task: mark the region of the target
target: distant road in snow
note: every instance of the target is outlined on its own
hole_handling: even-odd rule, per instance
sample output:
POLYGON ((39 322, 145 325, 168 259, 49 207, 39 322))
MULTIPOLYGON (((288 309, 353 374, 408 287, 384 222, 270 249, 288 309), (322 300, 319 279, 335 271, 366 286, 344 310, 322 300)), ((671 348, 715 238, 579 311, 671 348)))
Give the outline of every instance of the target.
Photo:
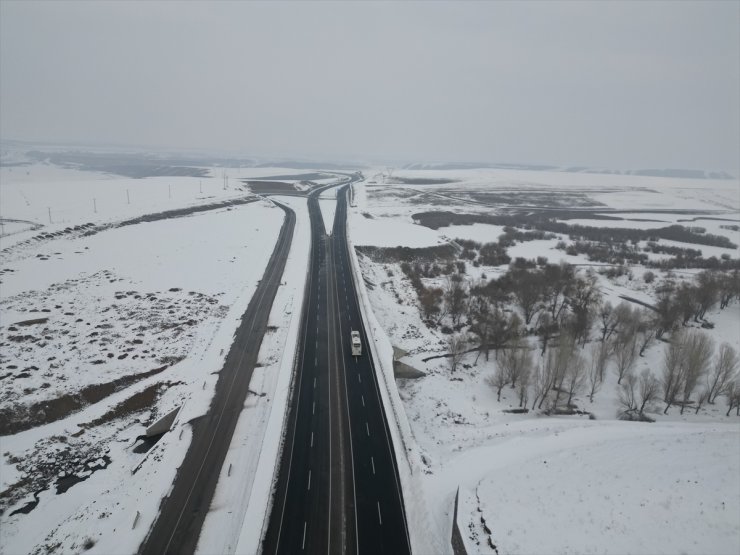
POLYGON ((319 189, 311 193, 309 200, 312 234, 312 253, 298 362, 278 482, 262 553, 339 553, 396 554, 411 553, 402 494, 391 437, 383 406, 355 291, 346 235, 347 186, 339 191, 332 235, 326 235, 318 200, 319 189), (350 346, 350 330, 359 330, 363 341, 363 355, 352 357, 350 346))
POLYGON ((202 526, 210 506, 220 473, 240 414, 243 408, 275 295, 280 284, 292 240, 295 221, 295 211, 281 205, 286 217, 262 279, 257 287, 236 333, 234 341, 219 376, 211 406, 207 414, 193 423, 193 438, 169 496, 163 501, 158 518, 147 539, 140 549, 141 554, 191 553, 195 551, 202 526))

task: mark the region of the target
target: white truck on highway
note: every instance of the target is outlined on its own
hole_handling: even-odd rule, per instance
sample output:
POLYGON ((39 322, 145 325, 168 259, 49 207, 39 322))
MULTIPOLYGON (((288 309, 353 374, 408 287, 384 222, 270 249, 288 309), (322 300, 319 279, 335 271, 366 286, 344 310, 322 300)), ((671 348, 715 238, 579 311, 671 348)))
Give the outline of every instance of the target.
POLYGON ((351 340, 352 356, 361 356, 362 352, 361 342, 360 337, 359 331, 353 330, 351 332, 351 340))

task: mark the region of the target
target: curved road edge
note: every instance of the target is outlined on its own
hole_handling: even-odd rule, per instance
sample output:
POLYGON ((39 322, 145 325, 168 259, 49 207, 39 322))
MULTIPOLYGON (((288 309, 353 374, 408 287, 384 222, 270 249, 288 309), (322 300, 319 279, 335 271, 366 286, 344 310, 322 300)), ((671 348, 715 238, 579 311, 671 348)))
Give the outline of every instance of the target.
POLYGON ((384 413, 388 430, 392 438, 392 443, 397 462, 396 466, 403 493, 403 502, 407 528, 412 553, 427 553, 444 552, 449 546, 443 543, 431 542, 429 532, 434 529, 434 524, 426 509, 423 489, 418 477, 414 473, 422 468, 418 447, 396 386, 393 368, 393 349, 390 339, 380 325, 373 311, 351 235, 350 210, 347 210, 347 223, 346 244, 350 259, 357 298, 366 336, 366 342, 372 351, 373 367, 378 387, 385 409, 384 413))
POLYGON ((286 206, 279 205, 286 215, 264 273, 241 320, 219 376, 208 412, 202 417, 191 423, 193 430, 191 443, 179 469, 169 495, 162 500, 158 516, 139 550, 140 554, 194 553, 205 518, 209 510, 238 419, 243 407, 277 290, 280 285, 292 241, 296 218, 295 212, 286 206))

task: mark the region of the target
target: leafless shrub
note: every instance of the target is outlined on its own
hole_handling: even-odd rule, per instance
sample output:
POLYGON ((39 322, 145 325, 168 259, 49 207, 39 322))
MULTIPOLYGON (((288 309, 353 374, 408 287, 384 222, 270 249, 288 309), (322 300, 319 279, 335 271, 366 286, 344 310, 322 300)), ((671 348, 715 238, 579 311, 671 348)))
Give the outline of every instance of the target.
POLYGON ((708 374, 706 379, 707 401, 710 404, 714 404, 716 397, 723 392, 735 374, 737 369, 740 364, 740 358, 735 350, 728 343, 723 343, 718 351, 713 368, 708 374))
POLYGON ((467 340, 460 334, 453 334, 448 337, 447 343, 449 354, 448 358, 450 370, 453 374, 457 369, 467 346, 467 340))

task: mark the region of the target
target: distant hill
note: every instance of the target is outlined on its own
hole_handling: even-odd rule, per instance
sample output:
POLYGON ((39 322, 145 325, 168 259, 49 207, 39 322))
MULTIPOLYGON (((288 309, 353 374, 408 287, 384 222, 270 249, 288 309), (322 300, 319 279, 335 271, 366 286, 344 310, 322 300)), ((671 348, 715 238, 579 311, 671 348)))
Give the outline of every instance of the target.
POLYGON ((411 163, 405 165, 400 169, 415 170, 452 170, 475 169, 513 169, 518 170, 563 172, 626 175, 675 178, 696 179, 730 180, 736 177, 724 171, 699 170, 687 169, 653 169, 619 170, 578 166, 563 167, 551 165, 535 164, 489 163, 411 163))

